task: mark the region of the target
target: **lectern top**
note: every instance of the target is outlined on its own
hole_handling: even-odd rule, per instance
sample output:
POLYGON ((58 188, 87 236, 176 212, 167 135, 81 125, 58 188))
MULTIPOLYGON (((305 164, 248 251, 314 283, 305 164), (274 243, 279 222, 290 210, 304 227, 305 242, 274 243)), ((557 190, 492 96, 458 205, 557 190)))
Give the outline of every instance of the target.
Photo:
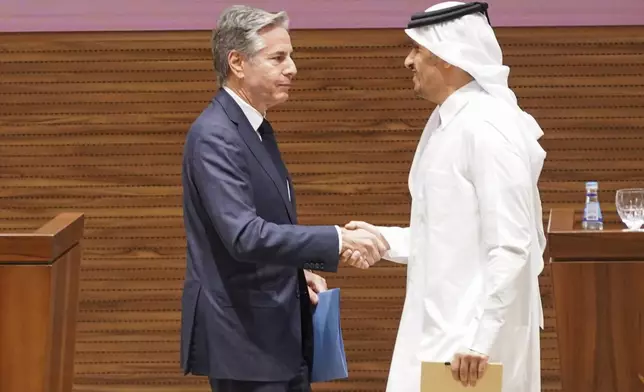
POLYGON ((580 230, 574 229, 574 209, 551 209, 548 227, 548 254, 553 262, 570 261, 644 261, 644 231, 610 230, 580 230))
POLYGON ((0 233, 0 264, 52 264, 62 255, 78 243, 82 237, 84 226, 84 215, 80 213, 61 213, 32 233, 0 233))

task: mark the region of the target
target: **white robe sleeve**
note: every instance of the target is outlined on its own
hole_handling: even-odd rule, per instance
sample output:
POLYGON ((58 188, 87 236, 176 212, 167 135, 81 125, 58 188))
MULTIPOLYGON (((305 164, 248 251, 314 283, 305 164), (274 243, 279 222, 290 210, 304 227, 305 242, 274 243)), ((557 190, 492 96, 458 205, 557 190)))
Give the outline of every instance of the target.
POLYGON ((390 248, 383 258, 390 261, 402 264, 407 264, 410 250, 410 228, 393 227, 377 226, 377 228, 389 244, 390 248))
POLYGON ((525 153, 490 124, 486 123, 472 131, 469 145, 470 161, 469 170, 477 195, 480 214, 480 225, 483 245, 487 255, 487 264, 485 270, 485 288, 484 311, 470 349, 487 355, 496 343, 499 332, 505 321, 508 309, 515 299, 518 291, 522 289, 518 284, 518 276, 525 268, 529 268, 528 260, 531 243, 531 229, 533 225, 531 211, 533 187, 525 153))

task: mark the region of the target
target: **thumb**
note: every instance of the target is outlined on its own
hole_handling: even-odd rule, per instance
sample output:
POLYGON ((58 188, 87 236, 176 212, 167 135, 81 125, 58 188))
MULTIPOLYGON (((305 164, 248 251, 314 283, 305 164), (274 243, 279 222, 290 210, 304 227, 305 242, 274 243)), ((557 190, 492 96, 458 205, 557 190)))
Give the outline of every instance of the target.
POLYGON ((361 228, 363 222, 357 221, 351 221, 345 225, 345 228, 349 230, 355 230, 361 228))

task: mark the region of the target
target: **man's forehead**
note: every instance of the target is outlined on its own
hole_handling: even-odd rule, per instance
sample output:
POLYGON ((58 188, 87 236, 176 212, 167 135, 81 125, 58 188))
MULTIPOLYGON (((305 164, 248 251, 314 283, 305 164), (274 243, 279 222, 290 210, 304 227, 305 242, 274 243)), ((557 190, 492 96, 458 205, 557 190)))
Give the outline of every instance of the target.
POLYGON ((267 54, 290 54, 293 52, 293 48, 291 44, 285 43, 275 43, 271 44, 269 43, 261 50, 267 54))
POLYGON ((407 39, 408 43, 412 48, 416 49, 421 52, 425 52, 430 56, 435 56, 434 54, 425 47, 419 44, 419 43, 412 39, 408 37, 407 39))
POLYGON ((275 27, 268 30, 263 31, 259 33, 264 45, 263 50, 271 52, 282 52, 291 53, 293 50, 289 34, 287 30, 283 28, 279 27, 275 27))
POLYGON ((414 47, 418 47, 419 45, 416 41, 407 36, 406 41, 408 45, 414 47))

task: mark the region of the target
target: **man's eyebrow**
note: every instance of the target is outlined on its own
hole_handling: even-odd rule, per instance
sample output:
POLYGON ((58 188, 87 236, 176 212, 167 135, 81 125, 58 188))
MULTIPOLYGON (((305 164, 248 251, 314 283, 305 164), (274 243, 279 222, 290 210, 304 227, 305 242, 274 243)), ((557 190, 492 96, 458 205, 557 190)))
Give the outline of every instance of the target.
POLYGON ((280 56, 284 55, 288 55, 294 51, 290 50, 292 51, 281 49, 269 53, 270 56, 276 55, 280 55, 280 56))

